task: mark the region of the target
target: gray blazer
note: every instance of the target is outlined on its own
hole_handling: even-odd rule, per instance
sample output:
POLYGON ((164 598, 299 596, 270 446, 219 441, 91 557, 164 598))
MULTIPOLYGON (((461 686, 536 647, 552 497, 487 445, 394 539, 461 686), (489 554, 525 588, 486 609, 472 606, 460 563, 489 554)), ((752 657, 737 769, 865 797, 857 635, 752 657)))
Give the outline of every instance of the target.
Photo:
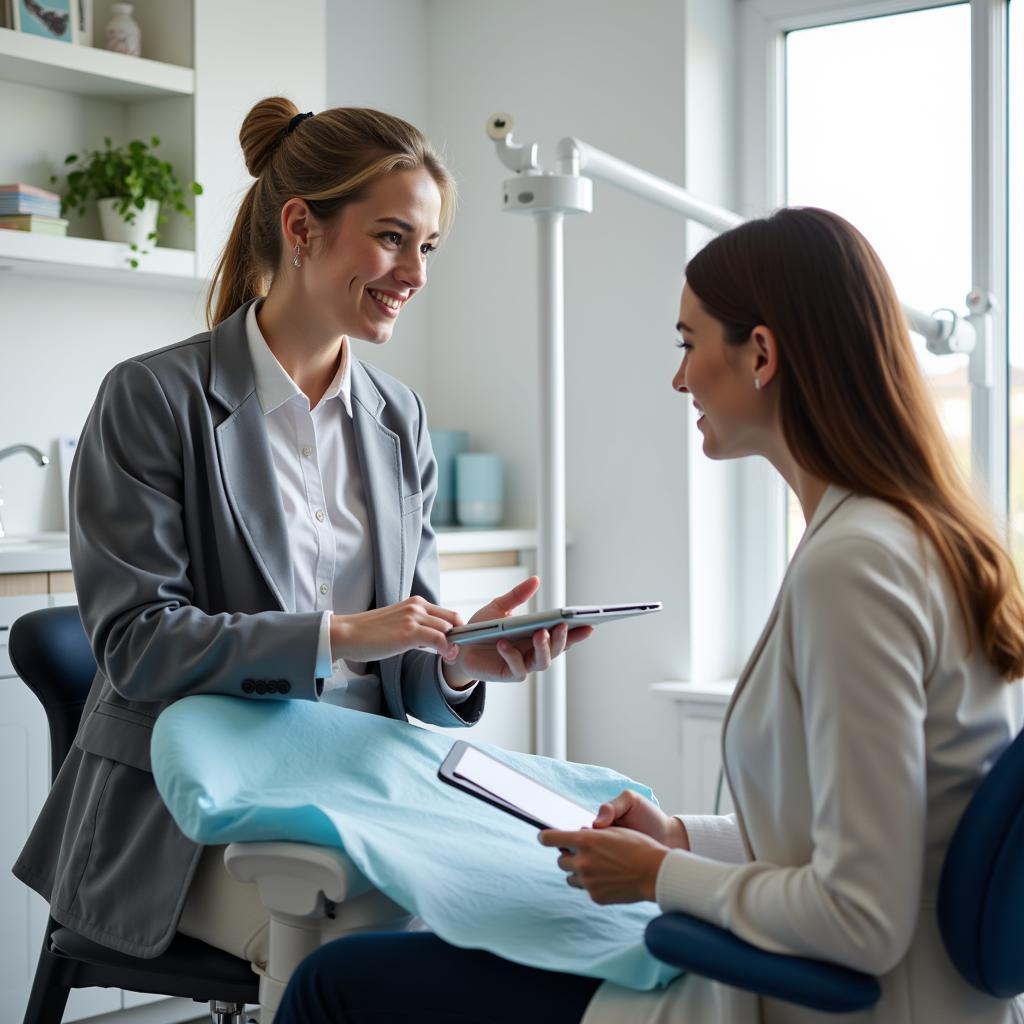
MULTIPOLYGON (((17 877, 48 899, 54 919, 97 942, 134 956, 153 957, 165 951, 174 933, 201 850, 180 832, 164 806, 152 780, 149 749, 152 723, 167 704, 189 694, 216 693, 257 700, 318 698, 323 682, 313 677, 321 612, 296 612, 284 517, 247 346, 244 306, 211 332, 117 365, 104 379, 81 437, 72 473, 72 561, 80 611, 99 667, 74 745, 13 870, 17 877)), ((414 594, 437 601, 438 567, 430 514, 436 490, 436 468, 420 398, 395 379, 354 359, 352 373, 353 421, 373 540, 376 607, 390 605, 414 594)), ((438 682, 436 655, 415 651, 379 663, 387 713, 446 726, 472 725, 483 713, 484 685, 456 709, 446 702, 438 682)))

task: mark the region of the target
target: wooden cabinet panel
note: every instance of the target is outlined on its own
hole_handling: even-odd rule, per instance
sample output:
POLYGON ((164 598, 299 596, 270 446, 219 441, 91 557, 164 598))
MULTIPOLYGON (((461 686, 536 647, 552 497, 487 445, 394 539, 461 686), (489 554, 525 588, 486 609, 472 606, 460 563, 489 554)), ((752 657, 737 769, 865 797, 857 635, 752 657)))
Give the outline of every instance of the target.
POLYGON ((45 595, 48 591, 48 582, 47 573, 20 573, 0 574, 0 597, 21 597, 29 595, 45 595))

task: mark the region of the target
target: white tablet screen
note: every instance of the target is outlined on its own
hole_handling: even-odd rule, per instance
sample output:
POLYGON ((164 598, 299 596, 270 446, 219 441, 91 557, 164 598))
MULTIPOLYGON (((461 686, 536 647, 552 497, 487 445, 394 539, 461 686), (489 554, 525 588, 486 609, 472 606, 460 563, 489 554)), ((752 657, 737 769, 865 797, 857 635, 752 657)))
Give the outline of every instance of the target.
POLYGON ((576 830, 592 826, 595 814, 475 749, 469 746, 458 762, 454 774, 475 784, 479 787, 526 812, 531 816, 559 830, 576 830))

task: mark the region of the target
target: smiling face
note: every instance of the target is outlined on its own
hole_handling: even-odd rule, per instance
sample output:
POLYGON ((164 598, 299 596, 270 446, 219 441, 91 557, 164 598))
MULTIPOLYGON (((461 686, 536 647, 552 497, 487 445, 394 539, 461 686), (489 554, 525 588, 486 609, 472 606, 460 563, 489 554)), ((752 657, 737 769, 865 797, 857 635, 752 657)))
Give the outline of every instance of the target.
POLYGON ((426 169, 396 171, 376 181, 363 199, 345 205, 324 234, 311 236, 310 250, 302 268, 302 279, 307 298, 322 312, 334 332, 377 343, 387 342, 403 307, 426 283, 427 260, 439 241, 441 198, 437 184, 426 169))
POLYGON ((707 312, 688 285, 683 288, 678 326, 685 355, 671 383, 674 389, 690 396, 699 415, 697 426, 702 433, 704 454, 713 459, 727 459, 766 453, 767 432, 770 426, 771 404, 767 391, 754 388, 755 377, 765 385, 771 374, 761 350, 761 341, 755 335, 760 327, 743 344, 732 344, 727 341, 722 323, 707 312))

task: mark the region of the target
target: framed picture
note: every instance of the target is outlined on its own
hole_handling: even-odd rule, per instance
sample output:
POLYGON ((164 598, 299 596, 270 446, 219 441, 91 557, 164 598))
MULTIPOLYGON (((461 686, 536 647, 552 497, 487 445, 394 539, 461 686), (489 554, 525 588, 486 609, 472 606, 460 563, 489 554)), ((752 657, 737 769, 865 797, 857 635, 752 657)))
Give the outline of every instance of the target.
POLYGON ((48 39, 70 43, 75 41, 76 31, 76 19, 75 0, 13 0, 13 21, 12 28, 22 33, 48 39))

